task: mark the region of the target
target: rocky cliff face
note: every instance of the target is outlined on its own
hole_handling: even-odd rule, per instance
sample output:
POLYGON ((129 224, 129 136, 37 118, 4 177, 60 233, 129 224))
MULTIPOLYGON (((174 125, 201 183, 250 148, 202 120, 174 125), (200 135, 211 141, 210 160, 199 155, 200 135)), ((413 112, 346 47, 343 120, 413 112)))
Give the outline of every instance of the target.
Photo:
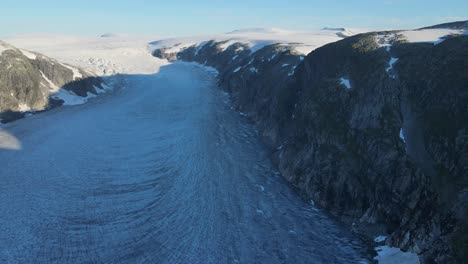
POLYGON ((74 97, 87 97, 88 93, 93 94, 97 94, 99 89, 103 89, 103 80, 86 71, 64 64, 40 54, 18 49, 4 42, 0 42, 0 118, 4 123, 22 117, 25 112, 40 111, 48 108, 66 103, 67 98, 74 97))
POLYGON ((196 62, 214 67, 219 71, 220 86, 231 94, 235 107, 254 121, 262 133, 283 176, 300 190, 302 195, 351 223, 355 230, 374 236, 384 232, 388 235, 387 244, 418 253, 424 263, 463 263, 468 261, 468 70, 468 36, 461 34, 450 36, 433 43, 414 43, 406 39, 404 32, 391 31, 363 34, 324 46, 312 52, 305 58, 294 52, 290 45, 271 45, 252 53, 240 42, 223 49, 223 42, 210 42, 202 46, 194 46, 183 50, 176 54, 165 54, 163 50, 155 50, 155 56, 196 62))

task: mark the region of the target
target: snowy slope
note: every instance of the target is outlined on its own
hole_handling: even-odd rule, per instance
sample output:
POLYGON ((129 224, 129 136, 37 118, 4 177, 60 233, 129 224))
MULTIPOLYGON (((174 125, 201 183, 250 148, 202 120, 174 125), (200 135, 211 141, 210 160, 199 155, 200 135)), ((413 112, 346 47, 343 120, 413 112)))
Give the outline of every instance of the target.
POLYGON ((427 42, 437 44, 441 43, 445 37, 452 35, 456 35, 467 34, 466 30, 446 29, 424 29, 422 30, 417 30, 405 31, 401 32, 401 33, 407 41, 411 43, 422 42, 427 42))
POLYGON ((105 37, 63 35, 45 34, 32 34, 26 35, 13 36, 5 40, 18 47, 42 53, 63 62, 83 68, 102 76, 107 76, 117 74, 151 74, 159 71, 159 67, 167 63, 152 56, 147 49, 147 43, 154 40, 156 37, 136 37, 117 34, 104 34, 105 37))
POLYGON ((0 56, 4 51, 14 49, 14 47, 13 47, 7 43, 1 42, 0 43, 0 56))
POLYGON ((352 35, 365 32, 364 30, 350 29, 341 28, 317 30, 318 31, 294 31, 279 29, 253 28, 233 31, 225 34, 175 38, 166 39, 155 41, 150 44, 150 49, 154 50, 166 48, 165 53, 176 53, 186 48, 193 46, 201 47, 211 40, 218 42, 226 42, 223 48, 226 49, 231 45, 235 43, 242 43, 248 45, 252 52, 256 51, 267 45, 278 44, 290 44, 298 53, 307 54, 313 50, 326 44, 337 41, 352 35))
MULTIPOLYGON (((38 111, 48 109, 51 105, 50 98, 58 100, 67 105, 85 101, 102 91, 105 87, 102 79, 98 78, 93 74, 87 71, 55 60, 39 53, 17 48, 0 40, 0 114, 8 111, 21 112, 38 111)), ((52 105, 59 105, 55 101, 52 105)), ((0 119, 4 120, 4 114, 0 119)))

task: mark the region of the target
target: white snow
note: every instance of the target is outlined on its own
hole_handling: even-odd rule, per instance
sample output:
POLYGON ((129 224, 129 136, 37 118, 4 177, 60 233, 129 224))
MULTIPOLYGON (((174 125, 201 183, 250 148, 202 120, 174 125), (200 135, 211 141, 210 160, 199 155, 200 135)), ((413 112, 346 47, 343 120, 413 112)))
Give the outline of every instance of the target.
POLYGON ((86 97, 82 97, 77 95, 71 91, 66 90, 64 89, 60 89, 57 93, 53 94, 52 98, 60 99, 64 101, 63 105, 77 105, 85 103, 90 98, 86 97))
POLYGON ((72 70, 73 74, 73 80, 81 79, 83 77, 79 70, 79 69, 76 68, 69 65, 68 65, 61 63, 61 65, 71 70, 72 70))
POLYGON ((436 45, 442 42, 444 37, 450 35, 458 35, 465 34, 465 30, 443 29, 426 29, 422 30, 418 30, 404 31, 400 33, 405 37, 405 38, 408 42, 413 43, 421 42, 432 43, 436 45))
MULTIPOLYGON (((66 64, 76 66, 101 76, 107 76, 117 74, 150 74, 158 72, 160 67, 168 64, 167 61, 153 57, 148 50, 147 43, 158 38, 153 36, 119 36, 108 37, 63 35, 57 34, 30 34, 13 36, 4 40, 19 48, 41 53, 66 64)), ((78 72, 74 72, 76 77, 80 76, 78 72)))
POLYGON ((204 41, 204 42, 198 44, 196 50, 195 55, 197 55, 200 50, 208 43, 208 41, 204 41))
POLYGON ((252 67, 248 69, 253 73, 258 73, 258 69, 254 68, 256 67, 252 67))
POLYGON ((194 42, 189 42, 185 43, 178 43, 173 46, 169 46, 167 50, 164 52, 169 53, 177 53, 185 49, 195 45, 195 46, 199 44, 200 43, 194 42))
POLYGON ((384 242, 386 240, 386 236, 377 236, 376 238, 375 236, 374 242, 379 243, 384 242))
POLYGON ((420 263, 417 254, 409 252, 404 252, 399 249, 400 248, 395 248, 387 246, 380 246, 375 248, 378 254, 379 255, 374 258, 380 264, 392 264, 396 263, 401 264, 418 264, 420 263))
POLYGON ((393 66, 398 60, 398 58, 391 57, 389 63, 388 68, 387 66, 386 71, 394 80, 396 76, 395 74, 391 74, 392 69, 393 71, 393 66))
POLYGON ((239 71, 241 68, 242 67, 237 67, 233 72, 235 73, 239 71))
POLYGON ((19 103, 18 108, 20 112, 24 112, 29 111, 32 109, 25 103, 19 103))
POLYGON ((49 79, 45 75, 41 70, 40 72, 44 80, 48 83, 50 87, 52 92, 55 92, 59 90, 59 87, 55 84, 49 79))
POLYGON ((105 93, 107 89, 108 91, 109 87, 110 86, 102 85, 104 89, 102 89, 98 87, 93 85, 93 86, 95 90, 98 94, 105 93))
POLYGON ((388 72, 392 69, 394 64, 398 61, 398 58, 391 57, 389 64, 389 68, 388 66, 387 71, 388 72))
POLYGON ((401 140, 405 143, 406 143, 406 141, 403 131, 403 130, 401 127, 399 134, 401 140))
POLYGON ((28 58, 34 60, 37 58, 36 54, 34 54, 26 50, 20 49, 20 50, 24 56, 25 55, 28 58))
MULTIPOLYGON (((241 43, 248 46, 252 53, 257 51, 267 45, 278 44, 291 44, 298 53, 307 54, 313 50, 326 44, 340 40, 347 36, 338 34, 343 33, 341 29, 333 30, 299 31, 295 31, 279 29, 271 29, 257 28, 255 29, 237 30, 226 34, 210 35, 190 37, 180 38, 161 39, 155 41, 150 44, 150 50, 165 48, 169 48, 166 53, 178 52, 185 48, 196 45, 203 42, 211 40, 218 42, 226 41, 218 47, 223 51, 236 43, 241 43)), ((354 30, 348 30, 347 34, 352 35, 365 32, 365 30, 352 29, 354 30)))
POLYGON ((4 52, 2 51, 11 50, 9 49, 13 49, 15 48, 10 45, 1 41, 0 42, 0 55, 4 52))
POLYGON ((282 67, 286 67, 290 65, 288 64, 283 64, 282 67))
MULTIPOLYGON (((397 33, 390 33, 392 34, 382 35, 377 35, 376 37, 376 41, 378 45, 379 49, 381 47, 385 47, 387 52, 390 53, 392 46, 391 41, 397 37, 397 33)), ((391 78, 395 79, 396 75, 392 72, 393 68, 393 66, 398 60, 398 58, 392 57, 391 56, 388 64, 388 68, 387 66, 386 71, 388 73, 391 78)))
POLYGON ((288 76, 290 76, 294 75, 295 71, 295 70, 297 67, 298 66, 294 66, 288 74, 288 76))
POLYGON ((391 46, 392 46, 391 41, 398 36, 397 35, 396 33, 390 33, 392 34, 381 35, 377 35, 375 38, 379 48, 382 47, 386 47, 387 52, 390 52, 391 46))
POLYGON ((221 44, 218 46, 221 51, 225 51, 227 48, 236 43, 236 41, 234 40, 230 40, 226 41, 227 42, 221 44))
POLYGON ((340 79, 340 83, 345 86, 346 86, 347 89, 351 89, 351 85, 349 79, 342 77, 340 79))
POLYGON ((273 60, 277 55, 277 53, 275 53, 267 60, 269 61, 273 60))

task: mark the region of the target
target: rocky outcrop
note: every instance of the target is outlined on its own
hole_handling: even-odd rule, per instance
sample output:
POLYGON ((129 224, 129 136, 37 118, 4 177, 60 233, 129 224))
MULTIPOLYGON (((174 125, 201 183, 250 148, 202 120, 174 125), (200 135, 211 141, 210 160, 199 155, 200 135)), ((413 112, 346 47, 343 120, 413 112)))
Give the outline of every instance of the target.
MULTIPOLYGON (((423 263, 463 263, 468 261, 468 86, 468 35, 453 36, 436 45, 432 43, 409 43, 396 31, 363 34, 321 47, 303 58, 289 45, 270 45, 253 53, 240 42, 223 49, 223 42, 213 41, 185 49, 176 54, 170 54, 170 58, 196 62, 214 67, 219 71, 220 86, 231 94, 233 103, 238 110, 246 114, 257 124, 272 152, 272 156, 284 177, 299 189, 304 198, 311 200, 352 224, 355 231, 362 231, 372 236, 387 232, 387 244, 418 253, 423 263)), ((164 58, 164 50, 156 50, 153 55, 164 58)))
POLYGON ((69 97, 71 96, 86 97, 90 94, 97 94, 99 89, 103 89, 103 80, 84 70, 67 65, 45 56, 41 54, 18 49, 4 42, 0 42, 0 119, 4 122, 12 121, 23 116, 25 112, 41 111, 64 103, 63 92, 69 97))

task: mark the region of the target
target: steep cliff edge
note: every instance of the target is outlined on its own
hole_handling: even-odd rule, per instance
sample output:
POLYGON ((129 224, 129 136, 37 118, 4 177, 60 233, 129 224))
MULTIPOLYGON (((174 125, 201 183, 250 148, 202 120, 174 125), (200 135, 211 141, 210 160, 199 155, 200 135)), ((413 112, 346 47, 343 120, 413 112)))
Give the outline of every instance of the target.
MULTIPOLYGON (((293 46, 283 44, 269 45, 253 53, 243 43, 232 43, 226 48, 226 41, 213 41, 191 46, 170 54, 166 53, 167 48, 156 49, 153 54, 157 57, 193 61, 214 67, 219 71, 220 86, 231 94, 235 107, 258 125, 283 176, 299 189, 304 198, 310 199, 351 223, 354 229, 372 235, 384 232, 389 236, 385 243, 418 253, 423 263, 465 263, 468 258, 468 106, 468 37, 458 23, 455 29, 443 31, 439 28, 416 31, 394 31, 369 33, 347 38, 317 49, 304 58, 293 50, 293 46)), ((449 23, 442 28, 451 28, 449 23)))
POLYGON ((104 80, 87 71, 68 65, 62 63, 38 53, 28 51, 19 49, 4 42, 0 41, 0 120, 3 122, 8 122, 22 117, 27 112, 41 111, 56 106, 64 104, 74 104, 82 102, 88 97, 92 97, 102 91, 106 87, 104 80))

